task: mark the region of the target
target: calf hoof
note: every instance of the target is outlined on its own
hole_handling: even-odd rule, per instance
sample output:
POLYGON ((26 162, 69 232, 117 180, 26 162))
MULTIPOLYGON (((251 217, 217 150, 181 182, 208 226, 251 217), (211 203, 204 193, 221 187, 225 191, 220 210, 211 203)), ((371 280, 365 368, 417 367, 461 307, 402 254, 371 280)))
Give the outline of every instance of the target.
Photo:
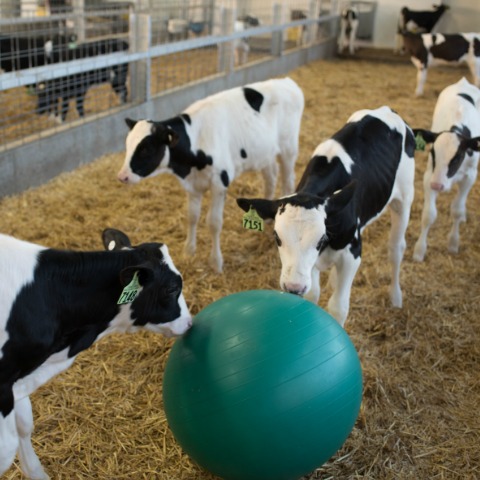
POLYGON ((402 293, 398 288, 394 287, 392 287, 390 292, 390 296, 391 302, 393 307, 398 308, 402 308, 403 303, 402 298, 402 293))
POLYGON ((426 251, 426 248, 422 246, 417 243, 415 246, 413 256, 414 261, 419 262, 423 262, 424 260, 425 255, 426 251))
POLYGON ((223 273, 223 260, 222 258, 210 257, 209 259, 209 263, 210 267, 214 270, 214 272, 219 274, 223 273))
POLYGON ((449 243, 448 248, 449 253, 456 254, 460 253, 459 252, 459 245, 457 244, 450 244, 449 243))
POLYGON ((194 255, 196 251, 196 245, 194 244, 187 243, 184 245, 183 254, 189 257, 194 256, 194 255))

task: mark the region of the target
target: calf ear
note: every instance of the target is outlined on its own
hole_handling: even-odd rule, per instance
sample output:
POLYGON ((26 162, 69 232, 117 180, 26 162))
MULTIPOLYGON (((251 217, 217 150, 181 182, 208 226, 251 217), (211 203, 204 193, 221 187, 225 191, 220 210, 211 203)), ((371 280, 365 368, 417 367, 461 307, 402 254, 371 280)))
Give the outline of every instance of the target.
POLYGON ((151 282, 154 278, 154 272, 152 268, 148 266, 142 265, 138 265, 124 268, 120 273, 120 281, 123 287, 124 286, 128 285, 132 280, 135 274, 138 273, 138 279, 141 286, 144 286, 151 282))
POLYGON ((127 248, 131 248, 131 243, 127 235, 119 230, 108 228, 102 232, 102 238, 103 244, 106 250, 110 251, 115 250, 119 250, 127 248))
POLYGON ((264 219, 274 219, 278 209, 279 204, 277 200, 257 199, 253 199, 239 198, 236 200, 238 206, 246 212, 248 212, 251 208, 255 209, 258 214, 264 219))
POLYGON ((422 140, 425 144, 433 143, 435 141, 439 134, 423 129, 412 129, 415 137, 416 145, 416 150, 422 150, 425 148, 422 148, 421 144, 422 140))
POLYGON ((329 213, 334 213, 338 212, 344 208, 352 200, 357 184, 355 179, 348 184, 340 190, 336 191, 333 195, 329 197, 327 204, 327 208, 329 213))
POLYGON ((475 138, 464 139, 461 143, 463 148, 466 150, 480 151, 480 137, 473 137, 475 138))
POLYGON ((125 118, 125 122, 131 131, 135 125, 136 125, 137 121, 129 118, 125 118))

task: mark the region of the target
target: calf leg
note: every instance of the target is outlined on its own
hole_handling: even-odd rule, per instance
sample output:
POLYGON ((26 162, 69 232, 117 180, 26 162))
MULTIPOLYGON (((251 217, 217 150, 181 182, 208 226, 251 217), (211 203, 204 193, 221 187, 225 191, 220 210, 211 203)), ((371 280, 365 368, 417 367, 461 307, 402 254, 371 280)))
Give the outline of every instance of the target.
POLYGON ((223 213, 226 193, 226 189, 212 189, 212 195, 210 208, 207 215, 207 221, 212 239, 212 248, 209 261, 211 267, 218 273, 222 273, 223 267, 223 260, 220 243, 220 238, 223 222, 223 213))
MULTIPOLYGON (((282 195, 286 195, 291 194, 294 190, 295 177, 295 173, 294 169, 296 160, 298 156, 298 147, 292 148, 292 144, 288 146, 283 148, 281 153, 279 157, 280 162, 281 180, 282 195)), ((294 142, 297 142, 298 134, 294 137, 294 142)))
POLYGON ((337 45, 337 49, 338 53, 342 52, 344 48, 346 37, 346 32, 347 24, 345 20, 341 19, 340 29, 340 33, 338 39, 337 45))
POLYGON ((460 240, 459 237, 459 231, 460 223, 466 221, 466 203, 468 194, 476 179, 476 173, 475 175, 464 177, 459 183, 459 187, 458 192, 451 204, 450 212, 452 220, 452 227, 448 236, 448 250, 452 253, 458 253, 460 240))
POLYGON ((417 84, 415 94, 416 96, 420 96, 423 95, 424 90, 424 86, 427 78, 427 67, 423 66, 417 69, 417 84))
POLYGON ((264 180, 265 192, 265 198, 269 199, 273 198, 275 194, 275 190, 278 174, 278 166, 274 158, 271 163, 261 171, 264 180))
POLYGON ((437 214, 436 202, 437 192, 430 188, 430 176, 426 173, 424 176, 424 204, 422 214, 420 235, 415 245, 413 257, 414 260, 420 262, 424 260, 425 255, 427 248, 427 240, 428 232, 431 226, 435 221, 437 214))
POLYGON ((328 280, 332 282, 333 292, 328 303, 328 311, 338 322, 343 327, 345 323, 349 310, 350 297, 353 281, 361 262, 361 257, 359 256, 356 258, 352 255, 347 246, 339 257, 335 264, 336 274, 332 275, 328 280))
POLYGON ((188 221, 187 234, 185 243, 184 248, 184 253, 189 256, 193 255, 196 250, 196 231, 198 223, 200 216, 203 194, 196 192, 187 194, 188 200, 188 211, 187 215, 188 221))
POLYGON ((18 446, 19 441, 15 421, 14 401, 12 387, 1 386, 0 389, 0 475, 3 475, 7 471, 14 461, 18 446))
POLYGON ((391 226, 389 242, 389 258, 392 269, 392 276, 390 288, 390 296, 393 307, 402 308, 402 292, 400 286, 400 268, 406 246, 405 235, 408 224, 410 213, 410 209, 411 201, 407 202, 398 200, 394 200, 390 203, 391 221, 391 226))
POLYGON ((31 435, 33 431, 33 419, 31 403, 28 395, 15 403, 15 417, 17 430, 19 437, 19 445, 18 454, 22 471, 29 479, 38 480, 48 480, 49 476, 44 471, 31 443, 31 435))
POLYGON ((358 20, 353 20, 351 23, 351 29, 349 39, 349 52, 352 56, 355 52, 355 46, 356 38, 358 27, 358 20))
POLYGON ((311 278, 311 287, 309 291, 305 296, 306 299, 316 304, 317 304, 320 298, 321 289, 320 284, 320 271, 315 265, 312 269, 311 278))

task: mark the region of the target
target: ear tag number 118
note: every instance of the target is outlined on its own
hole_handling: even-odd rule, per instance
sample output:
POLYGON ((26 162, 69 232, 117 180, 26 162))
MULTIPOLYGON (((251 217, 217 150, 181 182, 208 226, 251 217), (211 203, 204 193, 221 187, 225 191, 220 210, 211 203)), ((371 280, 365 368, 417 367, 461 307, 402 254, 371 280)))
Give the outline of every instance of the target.
POLYGON ((255 230, 260 232, 264 232, 264 223, 262 218, 258 214, 255 209, 250 206, 250 210, 243 215, 243 228, 251 230, 255 230))

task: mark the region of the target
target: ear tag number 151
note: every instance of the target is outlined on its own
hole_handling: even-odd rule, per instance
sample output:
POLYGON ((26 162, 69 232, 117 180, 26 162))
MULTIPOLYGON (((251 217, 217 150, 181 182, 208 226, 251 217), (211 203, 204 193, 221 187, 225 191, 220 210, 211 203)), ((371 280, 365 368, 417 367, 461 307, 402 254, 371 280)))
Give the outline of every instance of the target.
POLYGON ((138 278, 138 271, 136 271, 130 283, 125 286, 117 302, 118 305, 126 304, 128 303, 132 303, 136 297, 141 287, 138 278))
POLYGON ((265 231, 264 230, 264 223, 262 218, 258 214, 255 209, 250 206, 250 210, 243 215, 243 226, 245 229, 254 230, 261 232, 265 231))

